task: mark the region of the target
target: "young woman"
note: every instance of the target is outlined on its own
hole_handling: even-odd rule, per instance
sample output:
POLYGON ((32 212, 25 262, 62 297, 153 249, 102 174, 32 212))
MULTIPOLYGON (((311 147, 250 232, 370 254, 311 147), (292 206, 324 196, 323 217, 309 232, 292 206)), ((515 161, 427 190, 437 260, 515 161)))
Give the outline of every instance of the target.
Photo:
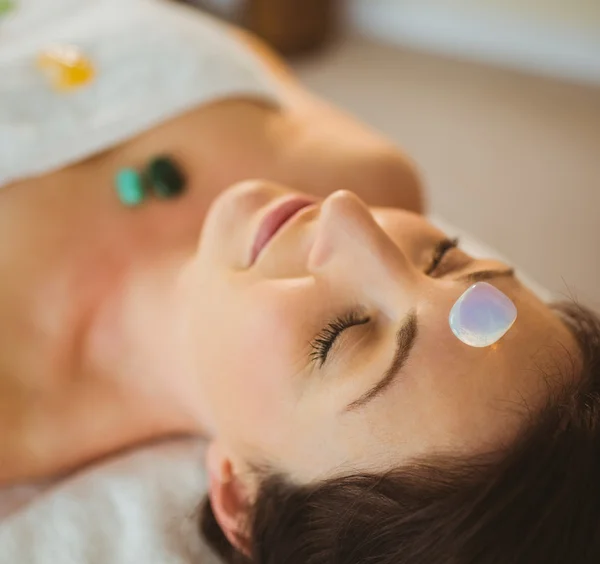
POLYGON ((1 257, 4 265, 1 287, 0 481, 10 483, 65 472, 119 449, 158 436, 179 433, 201 434, 209 438, 210 493, 203 512, 203 532, 228 563, 466 563, 597 562, 600 555, 600 436, 598 432, 600 324, 592 314, 577 306, 548 306, 522 285, 506 263, 471 258, 424 218, 419 180, 410 161, 386 140, 304 92, 277 58, 255 40, 186 8, 158 0, 100 0, 82 6, 63 0, 52 11, 40 0, 34 12, 8 19, 0 56, 4 72, 0 96, 1 257), (501 339, 486 347, 473 347, 458 339, 448 320, 450 311, 473 283, 485 281, 517 308, 517 320, 501 339), (36 56, 50 76, 30 64, 36 56))

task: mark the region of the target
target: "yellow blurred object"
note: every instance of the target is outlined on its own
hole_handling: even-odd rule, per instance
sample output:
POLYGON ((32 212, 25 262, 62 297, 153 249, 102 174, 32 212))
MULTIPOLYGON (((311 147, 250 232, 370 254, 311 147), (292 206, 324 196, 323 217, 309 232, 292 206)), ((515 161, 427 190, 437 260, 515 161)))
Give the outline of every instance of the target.
POLYGON ((82 54, 80 50, 76 47, 71 45, 55 45, 44 50, 38 57, 38 66, 46 74, 56 89, 60 91, 70 91, 86 85, 94 79, 95 71, 92 62, 82 54))

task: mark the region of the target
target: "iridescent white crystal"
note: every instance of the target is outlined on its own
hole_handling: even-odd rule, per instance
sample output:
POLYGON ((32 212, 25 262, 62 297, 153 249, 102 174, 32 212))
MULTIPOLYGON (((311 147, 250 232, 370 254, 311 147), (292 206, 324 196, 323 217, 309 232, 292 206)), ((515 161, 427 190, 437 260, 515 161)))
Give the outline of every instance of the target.
POLYGON ((511 328, 517 318, 517 309, 513 302, 500 290, 486 282, 478 282, 466 290, 452 307, 449 318, 450 327, 456 337, 466 344, 475 347, 485 347, 494 344, 511 328))

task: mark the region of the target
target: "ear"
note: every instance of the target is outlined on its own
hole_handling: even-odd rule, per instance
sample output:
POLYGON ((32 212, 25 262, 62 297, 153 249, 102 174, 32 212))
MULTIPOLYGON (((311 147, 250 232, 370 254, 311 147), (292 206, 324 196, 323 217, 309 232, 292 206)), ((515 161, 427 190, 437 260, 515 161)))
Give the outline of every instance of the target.
POLYGON ((251 501, 249 494, 249 490, 236 474, 233 461, 227 454, 224 448, 216 441, 212 441, 208 447, 206 455, 206 459, 209 478, 209 497, 214 515, 219 525, 229 542, 239 551, 250 556, 250 543, 247 533, 247 516, 251 501))

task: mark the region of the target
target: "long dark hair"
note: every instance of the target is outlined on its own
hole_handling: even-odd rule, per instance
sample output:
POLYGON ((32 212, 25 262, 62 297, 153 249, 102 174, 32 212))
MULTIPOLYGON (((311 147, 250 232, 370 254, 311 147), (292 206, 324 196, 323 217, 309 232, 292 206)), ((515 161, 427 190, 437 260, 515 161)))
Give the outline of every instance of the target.
POLYGON ((430 458, 381 475, 365 474, 336 478, 310 485, 292 484, 284 476, 272 475, 263 481, 250 517, 250 557, 237 552, 226 539, 216 521, 208 500, 204 501, 201 514, 201 532, 227 564, 600 564, 600 319, 590 311, 572 303, 553 306, 570 327, 580 346, 584 367, 565 386, 549 386, 549 396, 544 408, 533 414, 518 438, 503 452, 476 456, 468 460, 449 457, 430 458))

